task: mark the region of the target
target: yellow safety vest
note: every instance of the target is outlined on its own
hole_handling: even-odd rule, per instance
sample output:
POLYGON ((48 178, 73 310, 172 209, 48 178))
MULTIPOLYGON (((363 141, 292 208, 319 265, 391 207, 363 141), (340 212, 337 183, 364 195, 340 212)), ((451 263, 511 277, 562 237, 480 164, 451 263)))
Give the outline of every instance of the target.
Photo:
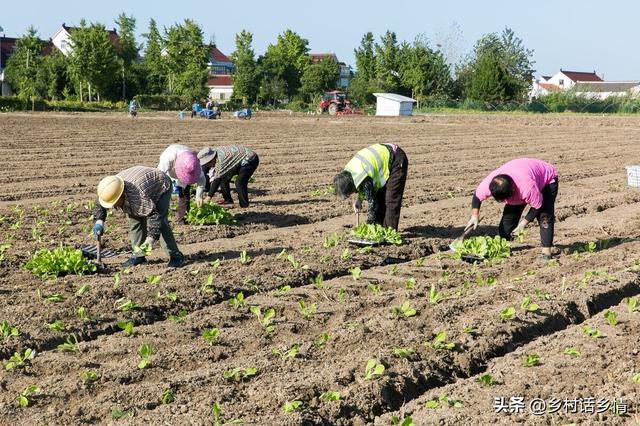
POLYGON ((389 172, 390 153, 388 148, 381 144, 374 144, 357 152, 355 156, 348 162, 344 169, 352 175, 356 188, 358 188, 367 176, 372 179, 376 191, 383 187, 386 183, 389 177, 389 172))

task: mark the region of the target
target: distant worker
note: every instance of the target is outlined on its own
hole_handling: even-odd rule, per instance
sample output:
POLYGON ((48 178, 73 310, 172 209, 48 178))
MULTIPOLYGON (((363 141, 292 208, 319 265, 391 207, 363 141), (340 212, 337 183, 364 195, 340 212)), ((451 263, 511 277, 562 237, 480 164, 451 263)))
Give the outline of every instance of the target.
POLYGON ((184 145, 172 144, 164 150, 160 157, 158 169, 168 174, 170 178, 176 180, 176 185, 178 193, 178 205, 176 217, 176 222, 184 224, 186 215, 189 209, 191 189, 191 185, 197 183, 195 196, 195 200, 198 207, 202 205, 204 192, 206 183, 206 178, 202 170, 197 154, 188 147, 184 145))
POLYGON ((478 216, 481 203, 492 195, 496 201, 506 203, 498 229, 500 237, 510 240, 516 235, 523 231, 528 224, 536 218, 539 222, 542 250, 541 259, 547 261, 551 259, 551 249, 553 245, 555 214, 555 202, 558 191, 558 175, 555 167, 550 164, 540 160, 529 158, 519 158, 508 162, 492 172, 479 184, 472 198, 472 204, 471 217, 467 225, 476 229, 479 221, 478 216), (532 206, 524 219, 520 220, 526 205, 532 206))
POLYGON ((136 117, 137 115, 137 103, 135 99, 132 99, 129 104, 129 113, 132 117, 136 117))
POLYGON ((219 188, 224 198, 218 203, 222 205, 233 205, 233 200, 230 190, 230 182, 233 176, 237 176, 236 181, 236 189, 238 196, 240 206, 244 208, 249 207, 248 190, 248 183, 259 164, 259 157, 252 149, 239 145, 232 145, 228 146, 210 147, 202 149, 198 154, 198 157, 205 173, 208 175, 209 181, 208 193, 210 198, 219 188))
POLYGON ((194 100, 192 105, 191 118, 193 118, 199 115, 202 110, 202 108, 200 104, 197 100, 194 100))
POLYGON ((143 247, 152 248, 159 238, 162 249, 169 255, 169 267, 181 267, 184 263, 184 257, 178 248, 168 221, 168 213, 170 205, 172 189, 171 180, 168 175, 155 168, 140 166, 134 166, 113 176, 108 176, 102 179, 97 187, 98 199, 94 211, 95 224, 93 228, 94 235, 101 236, 104 232, 104 222, 107 216, 107 209, 112 208, 121 209, 128 217, 130 242, 134 253, 127 261, 123 263, 122 267, 132 267, 146 262, 143 247))
POLYGON ((403 150, 395 144, 375 144, 361 150, 348 162, 343 171, 334 177, 334 186, 338 197, 345 199, 351 195, 357 193, 353 206, 355 211, 359 213, 362 208, 361 200, 366 200, 368 204, 368 216, 367 223, 371 224, 375 223, 398 230, 401 206, 408 170, 408 160, 403 150))
POLYGON ((205 107, 207 110, 211 110, 213 109, 213 105, 214 105, 212 100, 210 99, 208 99, 205 107))

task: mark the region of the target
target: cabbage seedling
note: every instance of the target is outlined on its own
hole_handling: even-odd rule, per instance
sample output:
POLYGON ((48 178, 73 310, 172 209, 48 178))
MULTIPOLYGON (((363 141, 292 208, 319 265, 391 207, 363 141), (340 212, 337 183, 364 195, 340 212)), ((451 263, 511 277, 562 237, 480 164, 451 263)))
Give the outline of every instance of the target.
POLYGON ((572 347, 566 347, 563 352, 566 355, 573 357, 579 357, 581 356, 580 352, 576 349, 572 347))
POLYGON ((83 381, 88 384, 95 382, 101 377, 98 371, 89 369, 90 370, 85 370, 81 372, 80 376, 83 381))
POLYGON ((20 331, 15 327, 12 327, 8 321, 5 320, 0 323, 0 333, 3 337, 3 339, 6 339, 10 337, 16 337, 21 335, 20 331))
POLYGON ((117 327, 124 331, 124 332, 127 336, 131 336, 133 334, 134 330, 134 323, 131 321, 121 321, 117 323, 117 327))
POLYGON ((400 307, 396 307, 392 308, 392 311, 396 316, 403 317, 407 318, 415 316, 418 312, 410 306, 410 301, 405 301, 400 307))
POLYGON ((275 309, 271 308, 266 309, 263 316, 261 312, 261 308, 258 306, 251 306, 250 309, 251 313, 258 319, 258 321, 267 333, 271 333, 275 331, 275 327, 272 322, 272 320, 275 315, 275 309))
POLYGON ((328 248, 332 247, 337 246, 340 240, 340 238, 337 233, 334 232, 332 236, 326 237, 324 237, 323 246, 324 248, 328 248))
POLYGON ((524 367, 530 367, 534 366, 539 365, 539 355, 535 354, 527 354, 523 359, 523 363, 524 367))
POLYGON ((52 323, 45 323, 45 324, 50 330, 55 331, 60 331, 64 330, 64 324, 62 320, 57 320, 52 323))
POLYGON ((311 303, 307 305, 303 299, 302 299, 298 301, 299 308, 298 311, 306 320, 310 320, 312 315, 315 314, 316 310, 316 305, 315 303, 311 303))
POLYGON ((202 337, 205 341, 211 345, 213 345, 217 340, 221 333, 220 329, 218 328, 214 328, 203 331, 202 336, 202 337))
POLYGON ((631 314, 635 312, 639 311, 638 299, 634 297, 628 297, 624 299, 623 300, 627 306, 628 312, 631 314))
POLYGON ((25 408, 29 406, 30 402, 28 398, 33 395, 41 392, 41 389, 35 385, 29 385, 21 392, 16 396, 16 401, 20 407, 25 408))
POLYGON ((485 374, 476 379, 478 380, 476 381, 485 386, 492 386, 496 384, 497 383, 490 374, 485 374))
POLYGON ((383 364, 379 363, 377 359, 369 359, 365 367, 365 374, 364 376, 365 380, 372 380, 381 377, 385 370, 385 366, 383 364))
POLYGON ((402 358, 407 358, 415 352, 412 348, 404 347, 395 347, 393 348, 392 349, 392 353, 395 357, 402 358))
POLYGON ((178 312, 178 314, 174 315, 172 314, 168 315, 167 319, 176 323, 179 324, 183 323, 188 313, 187 311, 183 309, 178 312))
POLYGON ((360 279, 362 271, 360 268, 361 267, 356 266, 349 269, 348 271, 351 275, 352 279, 355 281, 359 279, 360 279))
POLYGON ((5 365, 5 369, 10 370, 16 368, 20 368, 24 367, 26 363, 31 361, 36 355, 36 351, 30 348, 27 348, 22 356, 19 352, 15 352, 9 359, 9 363, 8 361, 5 365))
POLYGON ((150 274, 146 276, 146 282, 149 284, 155 284, 159 283, 162 277, 161 275, 151 274, 150 274))
POLYGON ((117 299, 115 303, 115 308, 123 312, 127 312, 139 308, 139 305, 131 300, 127 299, 123 297, 124 298, 117 299))
POLYGON ((505 321, 509 320, 513 318, 516 312, 515 308, 511 307, 507 307, 500 312, 500 320, 505 321))
POLYGON ((603 337, 601 333, 598 329, 589 327, 589 326, 584 325, 582 329, 583 334, 586 336, 594 338, 598 338, 603 337))
POLYGON ((437 350, 442 349, 448 350, 452 350, 455 348, 455 344, 452 342, 446 342, 446 334, 444 330, 438 332, 432 342, 425 342, 425 346, 430 347, 437 350))
POLYGON ((303 402, 299 400, 295 400, 293 401, 286 401, 283 405, 281 410, 285 413, 291 413, 297 410, 301 407, 302 403, 303 402))
POLYGON ((430 288, 429 295, 429 302, 434 305, 435 305, 441 302, 444 298, 441 292, 438 292, 436 288, 435 284, 432 284, 430 288))
POLYGON ((327 403, 337 401, 339 401, 341 397, 340 393, 335 391, 326 391, 319 396, 319 398, 322 402, 327 403))
POLYGON ((167 388, 165 389, 164 389, 160 398, 160 402, 163 404, 167 404, 171 403, 175 401, 175 396, 173 391, 171 388, 167 388))
POLYGON ((607 321, 611 326, 615 326, 618 324, 617 315, 614 311, 608 310, 604 313, 604 316, 607 321))
POLYGON ((138 349, 138 353, 141 360, 137 365, 139 369, 144 369, 150 365, 151 365, 151 357, 154 352, 153 347, 148 344, 142 344, 138 349))
POLYGON ((237 295, 229 300, 229 305, 235 309, 239 309, 245 306, 246 304, 244 297, 244 295, 241 291, 237 295))
POLYGON ((72 333, 72 334, 67 337, 66 342, 58 345, 57 349, 62 351, 76 353, 80 352, 80 349, 76 335, 72 333))
POLYGON ((529 297, 525 297, 522 301, 520 306, 523 311, 532 313, 538 311, 539 309, 539 305, 535 303, 533 303, 531 299, 529 297))
POLYGON ((234 382, 239 382, 245 379, 255 376, 257 373, 257 369, 253 368, 241 368, 237 367, 230 370, 225 370, 223 373, 223 377, 228 380, 234 382))

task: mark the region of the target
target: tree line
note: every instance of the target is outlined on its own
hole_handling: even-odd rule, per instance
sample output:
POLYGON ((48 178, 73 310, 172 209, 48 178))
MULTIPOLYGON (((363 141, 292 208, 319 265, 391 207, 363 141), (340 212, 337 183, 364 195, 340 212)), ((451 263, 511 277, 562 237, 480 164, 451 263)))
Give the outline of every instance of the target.
MULTIPOLYGON (((141 45, 136 38, 136 18, 121 13, 116 20, 118 38, 114 41, 103 24, 81 20, 79 26, 70 30, 70 52, 67 57, 56 49, 44 55, 45 44, 39 39, 37 31, 31 26, 17 42, 15 51, 6 65, 6 78, 18 96, 25 99, 100 101, 128 100, 138 94, 155 95, 175 95, 197 100, 206 96, 211 44, 205 43, 203 29, 195 22, 188 19, 160 30, 155 20, 151 19, 141 45)), ((449 99, 497 102, 523 101, 531 84, 533 73, 533 53, 511 29, 506 28, 500 33, 489 33, 479 39, 470 53, 458 63, 450 64, 437 46, 433 47, 425 36, 419 35, 411 42, 399 42, 395 33, 389 30, 376 40, 371 32, 364 34, 358 47, 354 48, 355 72, 350 74, 348 96, 361 105, 372 103, 374 92, 398 93, 423 101, 449 99)), ((324 91, 337 89, 340 73, 340 65, 329 57, 313 64, 309 55, 309 41, 288 28, 258 57, 254 51, 252 33, 244 30, 235 35, 235 50, 229 55, 234 67, 232 105, 275 105, 294 102, 313 106, 324 91)))

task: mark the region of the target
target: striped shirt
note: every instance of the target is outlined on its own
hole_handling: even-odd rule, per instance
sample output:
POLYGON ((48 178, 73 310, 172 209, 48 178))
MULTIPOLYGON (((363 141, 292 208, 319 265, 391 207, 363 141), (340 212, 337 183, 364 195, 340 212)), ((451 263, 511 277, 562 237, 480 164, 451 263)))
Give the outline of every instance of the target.
POLYGON ((255 154, 252 149, 239 145, 231 145, 229 146, 221 146, 215 148, 217 153, 215 167, 208 173, 212 179, 218 179, 231 178, 233 175, 228 175, 235 171, 243 160, 249 161, 255 154))

